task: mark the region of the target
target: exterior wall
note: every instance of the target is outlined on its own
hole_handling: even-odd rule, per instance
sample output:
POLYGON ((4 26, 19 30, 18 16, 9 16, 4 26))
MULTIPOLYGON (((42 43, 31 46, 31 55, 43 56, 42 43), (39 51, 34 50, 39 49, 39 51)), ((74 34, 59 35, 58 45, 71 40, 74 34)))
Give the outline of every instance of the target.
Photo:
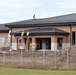
MULTIPOLYGON (((66 36, 51 36, 47 35, 49 36, 34 36, 34 38, 51 38, 51 50, 54 50, 52 51, 57 50, 57 38, 59 37, 63 38, 63 44, 62 49, 63 49, 70 46, 70 35, 66 36)), ((69 32, 70 32, 70 27, 68 26, 56 26, 58 27, 54 26, 49 27, 51 28, 55 28, 69 32)), ((13 48, 17 49, 16 45, 17 46, 16 42, 17 44, 17 38, 20 38, 20 36, 12 36, 13 48)), ((36 28, 39 28, 37 27, 32 27, 28 28, 13 28, 12 31, 13 32, 25 30, 36 28)), ((72 31, 76 31, 76 26, 72 26, 72 31)), ((28 36, 31 38, 32 38, 32 36, 28 36)), ((43 28, 42 26, 41 28, 43 28)), ((34 41, 33 43, 35 43, 34 41)), ((25 36, 25 38, 26 38, 26 37, 25 36)))
POLYGON ((52 36, 51 40, 52 38, 51 47, 52 52, 53 51, 58 50, 57 47, 57 38, 63 38, 62 46, 62 50, 63 49, 70 46, 70 42, 69 44, 67 38, 69 36, 59 36, 55 35, 57 36, 52 36))
POLYGON ((76 31, 76 26, 72 26, 72 31, 76 31))
MULTIPOLYGON (((54 26, 50 26, 51 29, 52 27, 55 28, 69 32, 70 32, 70 27, 68 26, 64 27, 66 26, 57 26, 59 27, 54 26)), ((28 28, 13 28, 12 31, 13 32, 25 30, 36 28, 39 28, 37 27, 32 27, 28 28)), ((69 44, 70 42, 70 34, 67 38, 68 42, 69 44)), ((75 29, 76 27, 75 27, 73 27, 73 28, 74 31, 75 29)), ((46 27, 42 27, 40 28, 44 28, 46 27)))
POLYGON ((58 27, 53 27, 55 28, 68 32, 70 32, 70 27, 68 26, 56 26, 58 27))
POLYGON ((13 36, 12 37, 12 49, 17 50, 17 37, 13 36))
POLYGON ((0 33, 0 37, 8 37, 8 33, 0 33))
POLYGON ((12 43, 12 49, 17 50, 17 43, 12 43))
POLYGON ((0 48, 3 46, 7 45, 8 41, 7 39, 9 38, 6 39, 7 41, 5 45, 4 41, 5 43, 5 37, 8 37, 8 33, 0 33, 0 48))
MULTIPOLYGON (((63 49, 70 46, 70 43, 68 39, 67 41, 68 37, 69 36, 57 36, 56 39, 58 38, 62 38, 63 39, 62 44, 62 49, 63 49)), ((56 40, 56 42, 57 42, 57 41, 56 40)))
POLYGON ((2 47, 4 43, 5 37, 0 37, 0 49, 2 47))
MULTIPOLYGON (((32 45, 35 45, 36 43, 36 38, 51 38, 51 42, 50 40, 51 44, 51 51, 53 51, 57 50, 57 38, 63 38, 63 40, 62 49, 63 49, 70 46, 70 44, 67 39, 68 36, 33 36, 35 37, 29 36, 29 38, 32 38, 32 45)), ((13 35, 13 39, 14 39, 12 44, 12 48, 16 50, 17 50, 17 38, 21 38, 18 36, 19 37, 14 37, 13 35)), ((26 38, 28 37, 23 37, 26 38)))

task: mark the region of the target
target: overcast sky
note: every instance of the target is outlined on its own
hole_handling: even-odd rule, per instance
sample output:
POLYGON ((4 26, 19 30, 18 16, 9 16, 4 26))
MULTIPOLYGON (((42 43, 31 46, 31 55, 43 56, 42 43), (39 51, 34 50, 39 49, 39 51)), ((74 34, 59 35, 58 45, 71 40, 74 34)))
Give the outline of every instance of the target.
POLYGON ((34 14, 36 15, 36 18, 45 18, 54 16, 63 15, 67 14, 76 13, 76 0, 0 0, 0 23, 5 23, 17 21, 23 20, 32 19, 34 14))

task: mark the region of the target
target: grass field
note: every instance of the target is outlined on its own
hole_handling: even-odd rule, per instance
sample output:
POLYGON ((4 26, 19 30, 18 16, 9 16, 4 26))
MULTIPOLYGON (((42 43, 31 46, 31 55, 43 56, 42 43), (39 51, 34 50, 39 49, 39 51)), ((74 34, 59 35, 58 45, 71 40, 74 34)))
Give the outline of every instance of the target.
POLYGON ((14 68, 10 68, 0 67, 0 75, 76 75, 76 71, 72 70, 73 71, 69 70, 68 71, 64 70, 63 71, 61 70, 43 70, 29 69, 22 69, 14 68))

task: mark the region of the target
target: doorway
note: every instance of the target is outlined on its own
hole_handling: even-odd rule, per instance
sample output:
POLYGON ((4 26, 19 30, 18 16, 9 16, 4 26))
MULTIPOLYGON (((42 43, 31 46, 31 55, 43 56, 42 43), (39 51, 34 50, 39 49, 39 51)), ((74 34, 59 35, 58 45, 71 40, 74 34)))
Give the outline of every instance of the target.
POLYGON ((51 49, 51 38, 36 38, 37 48, 36 47, 37 50, 44 49, 48 50, 51 49))

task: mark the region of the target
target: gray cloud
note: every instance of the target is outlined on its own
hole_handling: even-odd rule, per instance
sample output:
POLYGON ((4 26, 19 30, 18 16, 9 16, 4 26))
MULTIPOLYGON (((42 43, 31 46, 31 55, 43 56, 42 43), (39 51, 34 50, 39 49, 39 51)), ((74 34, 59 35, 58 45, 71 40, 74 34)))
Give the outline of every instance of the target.
POLYGON ((55 16, 60 15, 72 13, 75 13, 76 11, 76 1, 74 0, 0 0, 0 23, 2 23, 14 21, 26 19, 28 19, 32 18, 33 15, 36 14, 36 17, 39 18, 55 16))

